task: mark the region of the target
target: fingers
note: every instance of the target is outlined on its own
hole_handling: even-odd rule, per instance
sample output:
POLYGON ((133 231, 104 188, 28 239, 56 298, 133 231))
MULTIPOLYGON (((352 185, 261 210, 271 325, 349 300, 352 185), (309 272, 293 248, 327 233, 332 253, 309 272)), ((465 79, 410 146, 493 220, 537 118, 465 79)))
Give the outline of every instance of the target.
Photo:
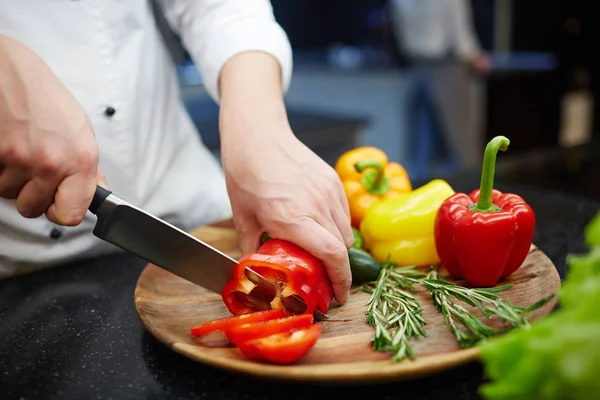
POLYGON ((260 226, 255 218, 247 218, 243 215, 242 217, 234 218, 234 223, 238 234, 240 250, 244 254, 256 252, 260 245, 260 237, 262 232, 260 226))
POLYGON ((315 204, 315 208, 318 216, 313 218, 316 222, 320 224, 335 236, 341 242, 345 244, 347 248, 351 247, 354 241, 354 236, 352 231, 351 220, 348 201, 340 180, 336 191, 329 191, 324 198, 319 199, 315 204))
POLYGON ((33 179, 26 183, 21 190, 16 200, 16 207, 20 214, 28 218, 36 218, 45 213, 48 208, 53 204, 58 182, 48 178, 46 179, 33 179))
POLYGON ((344 185, 336 174, 337 182, 337 195, 341 208, 334 206, 331 212, 331 217, 339 229, 343 242, 345 243, 347 248, 350 248, 354 242, 354 238, 351 223, 351 216, 348 198, 344 189, 344 185))
POLYGON ((24 186, 28 179, 28 175, 23 169, 17 168, 6 168, 1 170, 0 171, 0 197, 7 199, 16 199, 23 186, 24 186))
POLYGON ((353 235, 351 227, 351 221, 348 203, 341 181, 336 192, 332 191, 327 194, 325 198, 321 198, 315 205, 318 217, 312 217, 315 221, 323 226, 349 248, 353 243, 353 235))
MULTIPOLYGON (((328 231, 340 242, 345 244, 345 240, 343 235, 342 230, 336 221, 330 216, 327 218, 315 218, 315 221, 328 231)), ((338 212, 332 211, 332 214, 341 214, 338 212)))
POLYGON ((288 225, 286 229, 273 232, 277 237, 291 242, 304 249, 319 259, 322 260, 332 283, 335 297, 339 303, 344 304, 347 300, 352 281, 350 269, 347 249, 344 243, 339 240, 336 236, 311 218, 304 218, 298 224, 288 225))
POLYGON ((338 196, 343 209, 349 221, 350 221, 351 217, 351 215, 348 198, 345 192, 344 187, 341 181, 340 181, 339 185, 338 196))
MULTIPOLYGON (((79 175, 68 177, 59 185, 60 179, 50 174, 41 175, 31 179, 22 169, 8 168, 0 172, 0 196, 9 199, 15 199, 16 207, 20 214, 27 218, 36 218, 47 212, 49 220, 58 224, 70 226, 80 223, 84 216, 91 201, 95 189, 94 182, 79 175), (56 197, 57 204, 53 204, 56 197), (90 192, 91 187, 94 190, 90 192)), ((98 178, 106 187, 106 181, 101 171, 98 178)))
POLYGON ((87 146, 81 148, 73 157, 71 161, 73 164, 69 170, 77 172, 66 175, 61 181, 56 192, 54 202, 50 207, 46 214, 49 220, 57 224, 67 226, 75 226, 81 223, 94 196, 99 178, 106 184, 104 176, 102 172, 99 168, 99 156, 96 149, 93 145, 88 143, 87 146))
POLYGON ((93 198, 96 188, 96 179, 91 178, 86 174, 74 174, 64 179, 60 184, 56 193, 54 204, 51 205, 47 212, 47 218, 58 225, 73 226, 78 225, 83 219, 93 198))
POLYGON ((329 218, 317 219, 315 220, 335 236, 340 242, 345 244, 346 248, 350 248, 354 242, 354 238, 349 217, 341 206, 337 207, 334 206, 331 210, 329 218))
POLYGON ((346 248, 350 248, 354 242, 354 236, 352 230, 351 221, 349 215, 345 213, 344 209, 340 207, 335 207, 331 213, 331 217, 337 228, 341 237, 341 241, 346 245, 346 248))
MULTIPOLYGON (((50 176, 34 178, 30 181, 23 169, 9 168, 0 170, 0 197, 8 199, 16 199, 16 207, 20 214, 27 218, 36 218, 47 212, 49 219, 57 224, 66 225, 75 225, 81 222, 93 197, 95 187, 92 181, 86 182, 86 178, 79 176, 68 177, 59 186, 57 179, 50 176), (60 196, 60 206, 64 208, 57 212, 57 206, 53 204, 56 194, 58 197, 57 187, 61 189, 60 196)), ((107 187, 106 179, 102 171, 98 169, 97 180, 102 187, 107 187)))

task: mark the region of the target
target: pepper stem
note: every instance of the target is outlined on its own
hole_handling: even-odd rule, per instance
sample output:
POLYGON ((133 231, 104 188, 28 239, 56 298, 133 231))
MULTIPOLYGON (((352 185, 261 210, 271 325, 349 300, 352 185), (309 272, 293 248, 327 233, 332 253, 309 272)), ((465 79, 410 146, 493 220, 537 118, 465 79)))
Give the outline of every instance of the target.
POLYGON ((476 210, 482 212, 494 211, 499 208, 492 203, 492 193, 494 186, 494 180, 496 160, 497 154, 499 150, 506 151, 510 143, 509 139, 503 136, 496 136, 488 143, 485 149, 483 160, 482 175, 481 175, 479 199, 477 203, 476 210))
POLYGON ((390 188, 389 179, 385 174, 385 170, 383 165, 381 162, 374 160, 361 160, 354 163, 355 170, 360 173, 366 170, 370 170, 364 174, 361 184, 371 193, 378 195, 384 195, 390 188))

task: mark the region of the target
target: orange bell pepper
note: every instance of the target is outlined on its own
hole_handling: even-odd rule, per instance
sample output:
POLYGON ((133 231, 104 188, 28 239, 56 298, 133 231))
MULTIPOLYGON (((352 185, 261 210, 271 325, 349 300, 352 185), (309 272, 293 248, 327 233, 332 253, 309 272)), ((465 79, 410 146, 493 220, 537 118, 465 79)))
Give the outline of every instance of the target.
POLYGON ((343 154, 336 162, 335 169, 343 183, 344 189, 349 202, 352 226, 358 228, 368 209, 374 204, 383 199, 394 197, 412 191, 412 185, 405 169, 398 162, 388 162, 388 157, 382 150, 369 146, 363 146, 351 150, 343 154))

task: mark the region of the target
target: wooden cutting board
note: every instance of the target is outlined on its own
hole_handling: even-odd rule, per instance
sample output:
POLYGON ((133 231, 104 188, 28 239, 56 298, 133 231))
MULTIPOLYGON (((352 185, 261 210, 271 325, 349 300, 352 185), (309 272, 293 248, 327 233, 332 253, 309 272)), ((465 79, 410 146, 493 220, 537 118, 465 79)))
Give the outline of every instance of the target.
MULTIPOLYGON (((478 355, 477 348, 461 349, 454 337, 447 329, 442 316, 438 313, 426 292, 420 290, 417 295, 421 302, 427 323, 425 327, 429 337, 411 341, 418 360, 393 363, 390 355, 371 350, 370 340, 374 332, 373 328, 365 323, 365 312, 368 295, 364 293, 354 293, 343 307, 333 305, 328 314, 331 320, 323 322, 322 336, 308 354, 292 365, 280 366, 247 360, 235 347, 230 345, 223 333, 216 333, 204 338, 195 338, 190 335, 190 328, 200 323, 231 315, 218 295, 210 292, 149 263, 141 274, 135 292, 135 304, 139 317, 149 332, 176 352, 196 361, 233 372, 252 375, 258 377, 294 381, 354 384, 380 382, 413 378, 446 370, 475 360, 478 355)), ((516 284, 513 288, 501 293, 516 305, 528 305, 557 291, 560 286, 560 279, 553 262, 540 250, 533 245, 524 265, 505 282, 516 284)), ((237 259, 241 256, 237 243, 237 234, 232 228, 221 226, 204 226, 191 233, 195 236, 237 259)), ((539 318, 550 313, 556 302, 555 298, 543 307, 531 313, 531 318, 539 318)), ((489 325, 498 326, 498 321, 492 320, 489 325)))

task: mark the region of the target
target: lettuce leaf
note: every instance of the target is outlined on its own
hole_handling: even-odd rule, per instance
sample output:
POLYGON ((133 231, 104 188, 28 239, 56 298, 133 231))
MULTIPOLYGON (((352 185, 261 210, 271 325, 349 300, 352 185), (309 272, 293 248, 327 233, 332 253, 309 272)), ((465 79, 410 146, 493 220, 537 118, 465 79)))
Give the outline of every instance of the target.
POLYGON ((585 229, 586 242, 591 250, 586 254, 572 254, 567 257, 569 271, 559 293, 560 309, 547 317, 533 322, 529 328, 515 329, 501 336, 495 337, 481 343, 480 348, 481 359, 488 382, 484 383, 480 388, 480 395, 487 400, 521 399, 544 400, 570 400, 589 399, 593 393, 600 393, 600 212, 585 229))

